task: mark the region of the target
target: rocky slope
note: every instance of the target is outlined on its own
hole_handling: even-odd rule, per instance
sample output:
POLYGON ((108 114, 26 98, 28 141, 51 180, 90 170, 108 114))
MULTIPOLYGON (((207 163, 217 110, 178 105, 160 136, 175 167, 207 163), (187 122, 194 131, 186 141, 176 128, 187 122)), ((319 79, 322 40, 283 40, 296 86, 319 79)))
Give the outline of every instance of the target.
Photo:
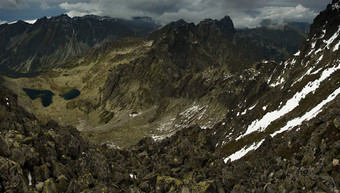
POLYGON ((323 114, 298 131, 289 131, 278 137, 267 137, 259 148, 240 160, 224 163, 222 153, 215 145, 217 138, 210 130, 203 130, 198 126, 189 127, 160 142, 154 142, 152 138, 145 138, 134 146, 123 150, 109 148, 105 146, 96 146, 90 145, 80 137, 79 132, 72 126, 63 127, 53 120, 44 125, 32 115, 26 112, 17 103, 17 96, 5 88, 1 86, 0 107, 1 118, 0 133, 0 172, 0 192, 133 192, 280 192, 303 192, 308 190, 315 192, 336 192, 340 179, 339 173, 340 168, 339 161, 340 141, 339 104, 330 105, 323 114))
POLYGON ((107 17, 103 17, 88 15, 89 16, 71 18, 66 15, 61 15, 56 17, 39 19, 32 25, 21 21, 11 24, 4 24, 0 26, 0 36, 3 41, 0 47, 0 67, 3 74, 15 76, 32 76, 39 72, 54 68, 58 63, 66 60, 78 54, 84 53, 94 47, 106 42, 122 38, 128 36, 137 35, 139 36, 158 27, 151 19, 141 17, 130 20, 115 19, 107 17))

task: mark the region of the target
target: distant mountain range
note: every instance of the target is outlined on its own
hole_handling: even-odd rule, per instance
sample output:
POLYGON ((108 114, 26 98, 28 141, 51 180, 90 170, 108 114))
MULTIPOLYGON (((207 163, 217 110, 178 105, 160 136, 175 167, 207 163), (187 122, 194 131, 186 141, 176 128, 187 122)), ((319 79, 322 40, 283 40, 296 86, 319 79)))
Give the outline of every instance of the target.
MULTIPOLYGON (((145 17, 136 17, 131 20, 116 19, 108 17, 103 17, 91 15, 80 17, 71 18, 66 15, 61 15, 56 17, 39 19, 33 24, 29 24, 25 22, 21 21, 11 24, 4 24, 0 26, 0 38, 3 42, 0 46, 0 68, 3 74, 14 76, 33 76, 57 66, 59 62, 63 62, 77 55, 87 52, 91 49, 104 43, 130 36, 140 37, 153 30, 159 27, 151 18, 145 17)), ((233 33, 229 38, 236 38, 235 44, 240 44, 240 46, 255 47, 258 52, 256 56, 267 59, 284 60, 291 54, 297 51, 302 42, 306 38, 305 31, 301 26, 306 28, 307 24, 297 23, 290 23, 284 26, 284 31, 277 28, 260 28, 244 30, 237 30, 235 37, 233 33), (242 40, 238 41, 239 37, 242 40)), ((178 27, 187 23, 182 20, 170 24, 167 26, 178 27)))
POLYGON ((102 17, 91 15, 71 18, 66 15, 61 15, 56 17, 38 19, 34 24, 30 24, 20 21, 13 24, 4 24, 0 26, 0 37, 1 41, 0 50, 0 68, 2 72, 8 75, 13 75, 17 76, 24 75, 31 75, 57 66, 59 62, 69 59, 76 55, 89 51, 92 48, 100 45, 105 42, 108 42, 130 36, 140 36, 159 26, 149 18, 143 17, 136 17, 131 20, 115 19, 107 17, 102 17))

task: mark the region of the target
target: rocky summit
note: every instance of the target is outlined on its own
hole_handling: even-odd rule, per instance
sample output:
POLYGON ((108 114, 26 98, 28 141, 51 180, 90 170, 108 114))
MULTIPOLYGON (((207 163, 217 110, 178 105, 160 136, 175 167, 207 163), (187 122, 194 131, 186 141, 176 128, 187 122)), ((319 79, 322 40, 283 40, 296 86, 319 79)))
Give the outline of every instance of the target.
MULTIPOLYGON (((227 16, 220 20, 207 19, 197 24, 180 20, 156 29, 141 37, 131 36, 103 43, 78 55, 59 61, 57 66, 45 68, 42 63, 37 64, 36 69, 44 69, 38 75, 32 74, 28 77, 0 77, 0 192, 183 192, 220 192, 339 192, 340 182, 340 62, 339 58, 340 32, 340 1, 334 0, 315 19, 309 30, 301 23, 278 25, 264 23, 260 28, 239 30, 234 28, 231 18, 227 16), (41 97, 32 101, 24 92, 23 88, 53 92, 51 104, 43 106, 41 97), (67 100, 63 96, 77 89, 77 95, 67 100)), ((12 26, 0 26, 16 31, 13 35, 23 33, 29 24, 22 22, 12 26)), ((53 19, 42 18, 40 22, 65 18, 59 23, 65 26, 70 18, 61 16, 53 19)), ((72 25, 78 24, 73 18, 72 25)), ((7 52, 12 46, 6 47, 7 52)), ((14 69, 21 69, 14 65, 14 69)))

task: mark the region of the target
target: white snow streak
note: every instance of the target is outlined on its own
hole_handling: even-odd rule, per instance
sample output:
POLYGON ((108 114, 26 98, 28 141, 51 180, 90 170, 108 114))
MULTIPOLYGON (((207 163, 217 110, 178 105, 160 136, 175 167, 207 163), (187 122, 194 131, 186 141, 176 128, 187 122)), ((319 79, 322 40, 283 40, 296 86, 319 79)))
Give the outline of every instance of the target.
POLYGON ((323 42, 327 44, 326 47, 329 48, 330 44, 332 44, 335 39, 339 36, 340 32, 340 27, 339 25, 338 30, 337 32, 333 34, 333 36, 326 41, 323 42))
POLYGON ((322 110, 323 106, 330 102, 330 101, 334 100, 336 96, 340 94, 340 88, 336 89, 331 95, 329 95, 327 99, 324 100, 315 107, 301 117, 296 118, 287 122, 287 124, 278 131, 277 131, 270 135, 273 137, 275 137, 274 136, 283 132, 291 129, 297 126, 302 124, 303 121, 307 121, 317 116, 322 110))
POLYGON ((30 171, 28 175, 28 179, 29 183, 28 186, 32 186, 32 177, 30 171))
POLYGON ((253 150, 256 150, 264 141, 264 139, 259 142, 257 143, 254 142, 251 146, 247 147, 249 148, 244 147, 240 150, 225 158, 224 161, 226 163, 229 161, 227 160, 233 161, 237 160, 241 158, 247 154, 249 152, 253 150))
POLYGON ((278 82, 274 83, 271 84, 270 87, 275 87, 279 85, 280 85, 285 82, 285 79, 282 77, 278 82))
POLYGON ((334 46, 333 51, 337 51, 338 50, 340 45, 340 41, 334 46))
POLYGON ((137 179, 137 176, 133 174, 129 174, 130 178, 135 179, 137 179))
POLYGON ((299 56, 300 55, 300 51, 298 51, 298 52, 293 55, 295 56, 299 56))
POLYGON ((237 140, 251 133, 258 131, 262 131, 266 128, 274 121, 281 117, 290 112, 294 109, 299 106, 299 102, 303 99, 310 93, 314 93, 316 89, 320 86, 321 82, 325 80, 331 76, 334 72, 340 69, 340 65, 324 70, 319 79, 316 80, 312 82, 309 82, 301 91, 296 93, 292 98, 288 100, 284 106, 281 109, 270 112, 269 112, 263 116, 260 120, 256 120, 251 123, 244 134, 239 136, 236 140, 237 140))
POLYGON ((248 108, 249 112, 250 111, 255 108, 257 104, 253 105, 253 106, 248 108))

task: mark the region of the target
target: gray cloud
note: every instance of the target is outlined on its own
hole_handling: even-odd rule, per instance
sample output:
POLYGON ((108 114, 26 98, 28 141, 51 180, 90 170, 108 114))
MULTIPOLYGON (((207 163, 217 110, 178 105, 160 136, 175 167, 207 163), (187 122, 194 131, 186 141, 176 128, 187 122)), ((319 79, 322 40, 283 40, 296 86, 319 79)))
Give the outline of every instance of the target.
POLYGON ((236 27, 254 27, 258 25, 262 19, 270 19, 278 21, 286 20, 311 21, 319 11, 324 9, 329 2, 325 0, 235 0, 146 0, 71 0, 0 0, 0 8, 18 8, 25 5, 38 4, 42 10, 44 10, 57 7, 72 17, 77 16, 82 16, 87 14, 104 15, 120 18, 124 18, 128 19, 135 16, 148 16, 163 24, 179 19, 183 19, 189 22, 198 22, 206 18, 219 19, 227 15, 231 16, 234 22, 236 27))
POLYGON ((26 5, 26 2, 23 0, 1 0, 0 3, 0 9, 15 9, 20 8, 26 5))

